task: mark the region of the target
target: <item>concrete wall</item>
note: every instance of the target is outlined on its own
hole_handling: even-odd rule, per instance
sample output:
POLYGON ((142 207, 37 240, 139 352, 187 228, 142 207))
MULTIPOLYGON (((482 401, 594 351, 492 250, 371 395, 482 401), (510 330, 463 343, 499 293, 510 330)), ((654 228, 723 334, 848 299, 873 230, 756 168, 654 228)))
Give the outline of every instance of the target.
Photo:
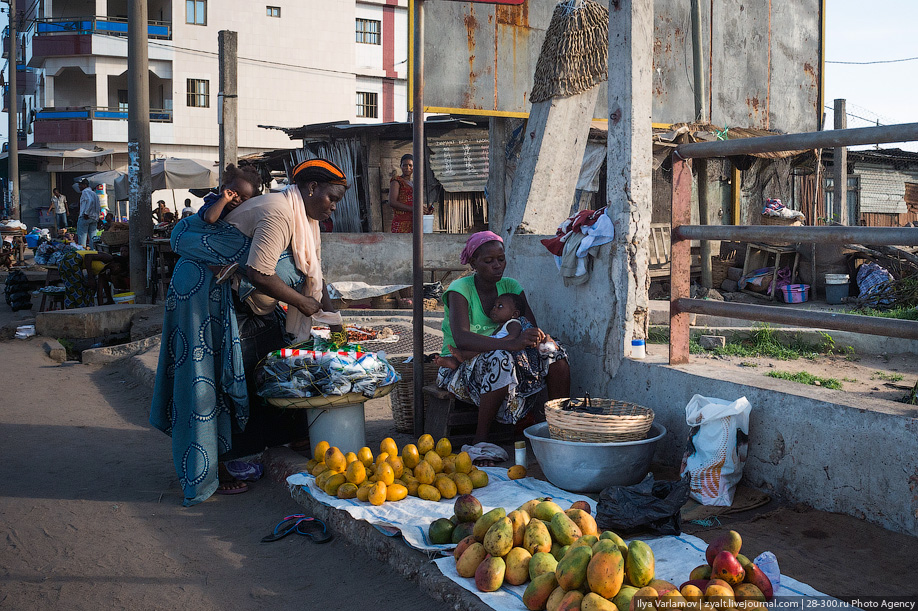
POLYGON ((664 354, 643 362, 626 359, 614 380, 599 380, 593 388, 596 395, 630 401, 654 409, 656 419, 668 428, 667 438, 658 447, 656 460, 672 465, 680 464, 689 430, 684 418, 684 407, 695 393, 730 400, 744 396, 752 403, 749 452, 743 475, 749 484, 786 499, 803 502, 821 510, 844 513, 873 522, 889 529, 918 536, 918 411, 915 407, 848 395, 843 391, 817 389, 757 376, 752 387, 742 373, 703 370, 704 365, 666 366, 664 354))
MULTIPOLYGON (((326 282, 345 281, 361 281, 373 285, 412 284, 412 234, 370 233, 366 234, 348 233, 332 233, 322 235, 322 253, 323 271, 326 282)), ((460 267, 459 258, 468 236, 460 234, 424 234, 424 267, 460 267)))

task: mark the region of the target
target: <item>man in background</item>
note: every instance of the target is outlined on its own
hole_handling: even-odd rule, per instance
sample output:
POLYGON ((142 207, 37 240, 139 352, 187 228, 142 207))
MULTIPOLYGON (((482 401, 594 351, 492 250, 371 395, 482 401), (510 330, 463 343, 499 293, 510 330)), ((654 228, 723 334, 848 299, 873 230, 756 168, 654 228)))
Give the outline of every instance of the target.
POLYGON ((101 202, 98 196, 90 186, 88 180, 83 179, 80 183, 81 192, 79 218, 77 222, 77 243, 81 248, 85 248, 88 243, 90 235, 96 228, 101 211, 101 202))

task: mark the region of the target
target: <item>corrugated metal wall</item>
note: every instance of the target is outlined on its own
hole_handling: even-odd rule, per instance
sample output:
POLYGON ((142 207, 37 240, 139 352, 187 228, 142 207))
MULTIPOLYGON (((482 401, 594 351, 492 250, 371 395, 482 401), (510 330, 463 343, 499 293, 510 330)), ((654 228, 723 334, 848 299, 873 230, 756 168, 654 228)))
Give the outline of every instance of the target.
POLYGON ((487 131, 480 131, 474 134, 467 134, 456 132, 443 136, 427 138, 430 153, 429 162, 434 175, 447 192, 484 192, 487 186, 489 167, 489 140, 487 131))
MULTIPOLYGON (((815 131, 819 120, 820 20, 821 0, 773 0, 769 2, 749 2, 745 0, 713 0, 709 3, 702 2, 704 53, 709 71, 711 121, 719 125, 763 128, 787 132, 815 131)), ((529 113, 528 97, 538 55, 556 0, 529 0, 521 6, 499 6, 454 2, 426 2, 425 104, 431 107, 465 109, 485 114, 492 112, 529 113)), ((653 121, 661 124, 694 120, 690 5, 689 1, 654 0, 653 121)), ((606 87, 602 87, 594 117, 606 118, 606 87)))
POLYGON ((914 183, 918 182, 918 171, 900 171, 878 165, 857 163, 854 168, 854 173, 860 177, 860 214, 874 213, 889 214, 903 214, 909 212, 905 200, 905 182, 914 183))

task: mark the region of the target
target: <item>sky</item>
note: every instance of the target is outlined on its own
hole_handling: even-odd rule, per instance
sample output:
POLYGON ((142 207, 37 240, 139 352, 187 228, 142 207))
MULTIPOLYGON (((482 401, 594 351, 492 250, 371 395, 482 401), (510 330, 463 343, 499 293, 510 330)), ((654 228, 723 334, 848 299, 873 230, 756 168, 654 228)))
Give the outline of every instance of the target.
MULTIPOLYGON (((826 0, 826 53, 825 78, 826 126, 831 127, 834 123, 832 108, 835 98, 846 98, 848 127, 862 127, 870 125, 918 122, 918 43, 915 26, 918 22, 918 0, 826 0), (914 57, 911 61, 857 65, 834 64, 830 62, 886 62, 914 57)), ((8 122, 5 114, 0 114, 0 139, 6 139, 8 122)), ((918 151, 918 141, 906 144, 891 144, 886 146, 918 151)), ((794 5, 793 0, 782 0, 780 10, 787 10, 794 5)), ((7 24, 8 15, 4 13, 0 19, 0 27, 7 24)))

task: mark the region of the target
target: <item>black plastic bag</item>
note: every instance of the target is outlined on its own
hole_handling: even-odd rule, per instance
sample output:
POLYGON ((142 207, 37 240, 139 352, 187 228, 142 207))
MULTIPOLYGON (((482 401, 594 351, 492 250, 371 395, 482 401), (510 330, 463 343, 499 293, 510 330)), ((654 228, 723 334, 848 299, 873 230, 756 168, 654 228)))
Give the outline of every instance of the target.
POLYGON ((620 535, 626 535, 644 531, 661 535, 677 535, 681 533, 681 508, 688 501, 690 489, 690 478, 688 474, 678 481, 654 481, 653 473, 649 473, 641 483, 630 486, 610 486, 601 492, 597 508, 596 523, 603 530, 611 530, 620 535))

